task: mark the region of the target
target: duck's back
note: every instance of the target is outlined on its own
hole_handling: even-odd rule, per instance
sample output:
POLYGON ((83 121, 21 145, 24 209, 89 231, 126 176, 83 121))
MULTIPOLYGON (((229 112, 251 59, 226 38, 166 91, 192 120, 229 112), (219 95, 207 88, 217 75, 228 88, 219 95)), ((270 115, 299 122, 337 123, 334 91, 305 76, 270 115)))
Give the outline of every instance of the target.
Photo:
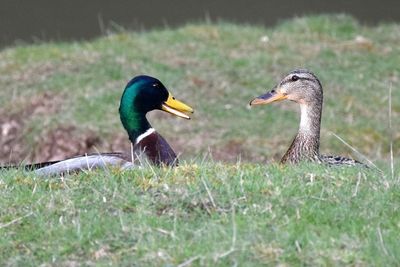
MULTIPOLYGON (((59 175, 69 173, 77 172, 85 170, 90 170, 100 168, 104 169, 105 168, 113 166, 123 168, 123 169, 133 167, 133 163, 129 159, 129 155, 125 153, 112 152, 114 153, 89 154, 89 155, 79 156, 64 160, 52 163, 46 166, 36 169, 35 174, 42 176, 48 176, 59 175)), ((31 168, 35 169, 36 165, 31 168)))
POLYGON ((340 165, 367 167, 368 166, 356 160, 340 156, 326 155, 320 155, 319 157, 322 162, 331 166, 340 165))

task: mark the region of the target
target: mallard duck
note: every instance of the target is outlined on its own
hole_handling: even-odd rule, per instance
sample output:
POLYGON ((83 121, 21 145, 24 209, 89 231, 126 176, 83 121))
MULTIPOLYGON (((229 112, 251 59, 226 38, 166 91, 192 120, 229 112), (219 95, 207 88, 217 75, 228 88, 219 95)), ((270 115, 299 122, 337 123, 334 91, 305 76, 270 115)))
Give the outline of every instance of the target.
MULTIPOLYGON (((83 170, 98 168, 103 168, 106 166, 117 166, 123 169, 133 167, 133 157, 137 155, 146 156, 150 163, 157 165, 162 165, 173 166, 178 164, 177 156, 165 139, 153 129, 146 117, 147 113, 153 110, 161 110, 186 119, 191 119, 186 113, 193 113, 193 109, 187 105, 179 101, 169 93, 165 86, 157 79, 149 76, 141 75, 130 80, 126 86, 121 98, 119 110, 120 118, 123 126, 127 132, 132 145, 132 152, 128 153, 115 152, 94 154, 70 158, 65 160, 39 163, 24 166, 25 169, 34 170, 37 175, 54 175, 83 170)), ((12 165, 5 168, 13 167, 12 165)))
POLYGON ((334 156, 320 155, 319 151, 320 139, 320 131, 321 117, 323 102, 323 92, 321 83, 315 74, 305 69, 298 69, 292 71, 287 75, 270 91, 252 100, 249 105, 256 105, 267 104, 287 99, 295 102, 300 105, 301 115, 299 130, 288 150, 281 159, 281 164, 290 163, 298 163, 303 160, 314 161, 331 165, 350 165, 363 164, 358 161, 340 156, 334 156))

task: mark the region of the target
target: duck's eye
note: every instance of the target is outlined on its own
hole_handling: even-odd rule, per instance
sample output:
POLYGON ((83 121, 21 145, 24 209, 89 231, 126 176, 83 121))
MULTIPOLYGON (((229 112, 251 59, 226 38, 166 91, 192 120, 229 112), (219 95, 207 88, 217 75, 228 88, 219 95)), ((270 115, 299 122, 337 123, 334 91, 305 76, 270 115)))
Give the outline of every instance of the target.
POLYGON ((291 79, 292 81, 296 81, 300 78, 296 75, 293 75, 291 79))
POLYGON ((158 83, 154 83, 153 86, 154 87, 158 87, 160 85, 158 83))

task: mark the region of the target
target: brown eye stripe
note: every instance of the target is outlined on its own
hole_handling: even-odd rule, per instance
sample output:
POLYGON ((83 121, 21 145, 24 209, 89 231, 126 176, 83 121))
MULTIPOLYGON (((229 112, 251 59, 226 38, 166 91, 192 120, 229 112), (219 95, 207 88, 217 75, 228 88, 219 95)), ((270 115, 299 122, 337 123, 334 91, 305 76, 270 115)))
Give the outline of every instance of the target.
MULTIPOLYGON (((316 80, 311 78, 305 77, 303 77, 297 76, 298 79, 295 81, 302 80, 314 81, 316 80)), ((290 78, 289 80, 285 80, 281 85, 283 85, 290 82, 296 82, 294 81, 290 78)))

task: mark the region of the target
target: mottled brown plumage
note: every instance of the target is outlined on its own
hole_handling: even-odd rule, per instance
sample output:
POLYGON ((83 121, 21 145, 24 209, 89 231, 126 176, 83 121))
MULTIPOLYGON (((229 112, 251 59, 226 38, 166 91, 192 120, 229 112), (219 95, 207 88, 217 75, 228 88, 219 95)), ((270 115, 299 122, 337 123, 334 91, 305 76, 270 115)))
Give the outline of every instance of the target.
POLYGON ((355 160, 346 158, 339 156, 332 156, 320 155, 319 151, 320 137, 320 130, 323 100, 323 93, 322 86, 318 78, 310 71, 303 69, 299 69, 291 72, 282 79, 271 91, 256 98, 250 102, 250 105, 266 104, 287 99, 300 104, 301 114, 300 124, 298 132, 293 140, 291 145, 280 161, 282 164, 291 163, 298 163, 301 161, 314 161, 331 165, 352 165, 363 164, 355 160))

